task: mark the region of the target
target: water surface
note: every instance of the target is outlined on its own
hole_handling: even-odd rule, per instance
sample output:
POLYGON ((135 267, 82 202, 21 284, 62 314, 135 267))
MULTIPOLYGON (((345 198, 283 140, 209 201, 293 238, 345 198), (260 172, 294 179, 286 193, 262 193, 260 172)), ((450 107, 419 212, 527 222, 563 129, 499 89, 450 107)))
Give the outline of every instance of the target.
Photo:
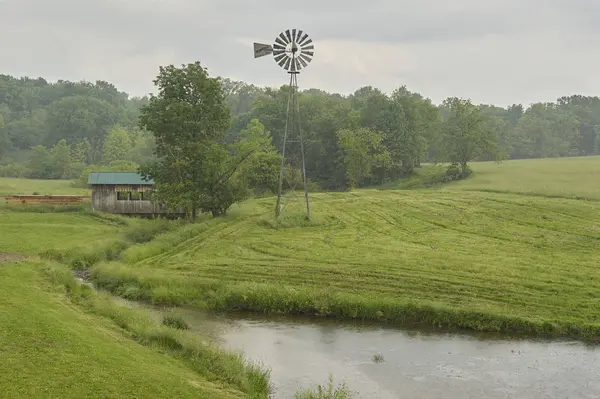
MULTIPOLYGON (((276 387, 275 398, 293 398, 293 393, 299 388, 326 382, 330 372, 337 383, 344 380, 359 398, 397 399, 402 398, 491 398, 600 398, 600 353, 598 348, 576 342, 532 341, 509 339, 499 339, 497 335, 478 334, 436 333, 324 321, 277 318, 267 319, 249 315, 218 316, 191 309, 176 309, 194 331, 212 338, 224 347, 243 351, 249 359, 261 362, 271 369, 272 380, 276 387), (380 363, 373 362, 373 354, 382 354, 384 361, 380 363)), ((158 318, 163 312, 154 308, 158 318)))

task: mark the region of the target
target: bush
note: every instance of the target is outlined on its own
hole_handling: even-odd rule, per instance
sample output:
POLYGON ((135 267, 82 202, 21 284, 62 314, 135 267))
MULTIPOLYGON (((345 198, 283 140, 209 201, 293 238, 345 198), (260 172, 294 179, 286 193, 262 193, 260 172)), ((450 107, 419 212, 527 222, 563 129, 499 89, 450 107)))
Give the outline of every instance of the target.
POLYGON ((172 230, 177 227, 183 222, 179 221, 172 221, 165 219, 154 219, 154 220, 143 223, 133 227, 124 232, 123 235, 124 239, 134 244, 138 244, 150 242, 154 237, 162 233, 172 230))
POLYGON ((444 176, 444 182, 453 181, 464 179, 468 177, 472 174, 472 170, 468 165, 463 168, 457 163, 453 163, 447 167, 446 172, 444 176))
POLYGON ((30 175, 30 171, 25 165, 17 163, 12 163, 6 165, 0 166, 0 177, 22 178, 26 178, 30 175))

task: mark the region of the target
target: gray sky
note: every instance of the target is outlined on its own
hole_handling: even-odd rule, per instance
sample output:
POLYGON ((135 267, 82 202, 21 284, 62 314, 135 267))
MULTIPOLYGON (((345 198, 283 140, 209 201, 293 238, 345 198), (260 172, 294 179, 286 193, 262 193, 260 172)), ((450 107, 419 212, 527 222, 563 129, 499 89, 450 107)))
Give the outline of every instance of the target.
POLYGON ((290 28, 304 29, 315 41, 315 59, 299 78, 300 86, 347 94, 362 86, 371 85, 388 92, 403 84, 438 103, 448 96, 468 97, 474 101, 503 105, 553 100, 562 95, 576 94, 600 95, 600 0, 308 0, 288 6, 273 0, 0 0, 0 73, 72 80, 107 80, 133 95, 141 95, 154 90, 152 82, 160 65, 201 61, 212 75, 221 75, 260 85, 278 86, 287 82, 287 76, 270 57, 253 59, 252 41, 271 43, 280 31, 290 28))

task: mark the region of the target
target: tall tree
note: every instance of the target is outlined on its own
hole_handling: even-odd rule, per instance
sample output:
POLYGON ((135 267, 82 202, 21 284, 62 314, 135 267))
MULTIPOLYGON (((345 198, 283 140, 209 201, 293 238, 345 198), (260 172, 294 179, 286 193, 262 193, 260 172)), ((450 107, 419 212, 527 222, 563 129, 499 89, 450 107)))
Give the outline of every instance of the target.
POLYGON ((171 207, 186 206, 191 212, 194 219, 198 210, 210 212, 215 216, 223 215, 231 205, 244 197, 244 191, 234 178, 235 171, 245 156, 232 155, 223 140, 225 133, 230 125, 230 113, 218 78, 210 78, 207 70, 198 62, 176 67, 172 65, 159 68, 159 73, 154 82, 158 90, 158 95, 151 95, 149 103, 141 109, 140 127, 152 133, 155 137, 157 161, 142 168, 142 173, 155 178, 158 198, 167 202, 171 207))
POLYGON ((448 115, 443 123, 441 140, 447 160, 460 165, 462 174, 467 176, 468 172, 468 163, 481 155, 495 151, 497 144, 497 138, 494 133, 486 127, 487 118, 480 108, 474 105, 468 100, 453 97, 445 100, 443 104, 448 111, 448 115))

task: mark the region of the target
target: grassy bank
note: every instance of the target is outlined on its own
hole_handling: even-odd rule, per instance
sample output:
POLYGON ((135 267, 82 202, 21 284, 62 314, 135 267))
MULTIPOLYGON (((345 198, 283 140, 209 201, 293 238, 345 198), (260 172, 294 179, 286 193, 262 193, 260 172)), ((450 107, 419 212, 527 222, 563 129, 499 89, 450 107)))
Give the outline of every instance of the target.
POLYGON ((178 226, 177 222, 138 220, 88 213, 61 213, 57 214, 9 211, 0 213, 0 258, 0 350, 3 360, 0 364, 0 396, 13 398, 46 396, 51 397, 169 397, 266 398, 269 391, 269 375, 264 369, 248 364, 241 355, 224 351, 207 343, 197 335, 158 324, 142 311, 128 309, 76 282, 69 267, 49 260, 54 259, 68 263, 71 267, 90 266, 111 256, 117 257, 122 250, 133 244, 147 242, 157 234, 178 226), (38 259, 37 254, 43 255, 46 259, 38 259))
POLYGON ((595 202, 462 191, 388 191, 364 190, 359 192, 313 195, 314 227, 282 227, 270 217, 272 201, 268 199, 253 201, 243 217, 210 221, 158 236, 152 242, 127 248, 119 262, 104 262, 95 266, 93 274, 97 284, 125 297, 171 304, 185 304, 217 310, 240 310, 308 314, 468 328, 483 331, 503 331, 594 338, 600 330, 600 311, 595 305, 595 297, 600 287, 600 275, 595 258, 600 244, 600 204, 595 202))
POLYGON ((75 282, 69 270, 63 266, 31 261, 0 264, 0 278, 2 285, 0 292, 0 350, 2 354, 0 386, 2 398, 51 397, 71 398, 92 397, 115 398, 119 397, 244 398, 267 398, 268 374, 256 367, 248 366, 238 355, 221 351, 200 341, 197 337, 166 327, 156 325, 142 313, 118 306, 108 298, 98 296, 75 282))

